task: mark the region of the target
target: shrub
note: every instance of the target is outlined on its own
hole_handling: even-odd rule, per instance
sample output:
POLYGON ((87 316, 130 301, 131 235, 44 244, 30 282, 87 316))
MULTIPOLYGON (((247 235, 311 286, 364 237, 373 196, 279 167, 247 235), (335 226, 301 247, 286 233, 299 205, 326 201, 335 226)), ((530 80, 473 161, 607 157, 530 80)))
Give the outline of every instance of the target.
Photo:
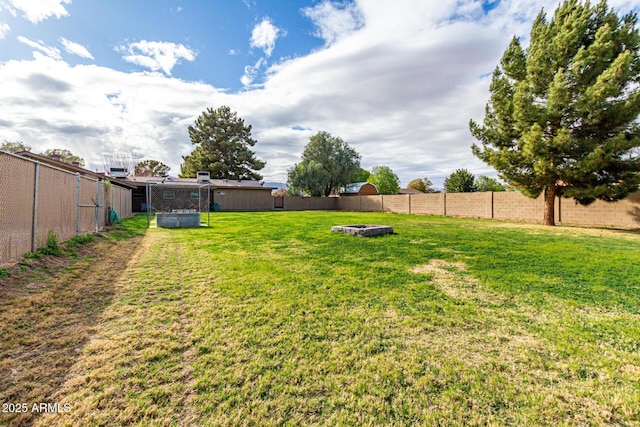
POLYGON ((62 256, 62 250, 58 242, 57 236, 53 230, 49 230, 47 238, 47 242, 45 246, 39 249, 38 248, 38 252, 42 254, 47 255, 62 256))

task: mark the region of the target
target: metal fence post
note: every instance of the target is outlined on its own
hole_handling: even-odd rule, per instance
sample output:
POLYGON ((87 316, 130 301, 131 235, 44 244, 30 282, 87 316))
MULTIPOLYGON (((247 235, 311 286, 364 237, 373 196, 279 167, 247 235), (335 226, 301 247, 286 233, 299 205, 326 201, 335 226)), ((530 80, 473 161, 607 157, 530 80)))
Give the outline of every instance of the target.
POLYGON ((150 226, 150 211, 151 207, 150 202, 150 184, 148 180, 146 183, 146 202, 147 224, 148 229, 150 226))
POLYGON ((99 200, 100 202, 99 193, 99 182, 100 181, 96 180, 96 189, 95 200, 94 205, 95 203, 94 214, 94 232, 98 232, 99 228, 98 220, 99 218, 99 200))
POLYGON ((81 180, 80 173, 76 173, 76 209, 75 234, 79 236, 79 231, 80 211, 80 190, 81 180))
POLYGON ((31 249, 34 253, 37 249, 37 235, 38 203, 38 196, 39 178, 40 164, 36 163, 35 166, 34 194, 33 209, 32 216, 33 214, 32 223, 32 247, 31 249))

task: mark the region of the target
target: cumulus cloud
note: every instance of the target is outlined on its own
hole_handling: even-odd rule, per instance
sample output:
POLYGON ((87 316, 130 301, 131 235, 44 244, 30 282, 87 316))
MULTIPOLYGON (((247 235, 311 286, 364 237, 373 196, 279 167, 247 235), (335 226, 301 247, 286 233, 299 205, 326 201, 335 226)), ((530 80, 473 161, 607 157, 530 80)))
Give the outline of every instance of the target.
POLYGON ((181 59, 189 61, 194 61, 197 55, 197 52, 181 44, 177 44, 169 42, 158 42, 142 40, 143 41, 131 43, 126 46, 119 46, 116 50, 124 54, 123 59, 128 62, 155 71, 162 70, 166 75, 170 75, 174 66, 179 63, 181 59))
POLYGON ((315 35, 323 39, 326 45, 330 45, 345 36, 360 28, 363 24, 363 18, 358 7, 355 3, 339 3, 325 0, 313 7, 302 8, 302 13, 311 20, 316 28, 315 35))
MULTIPOLYGON (((61 18, 59 17, 68 16, 68 12, 65 7, 65 5, 70 4, 72 0, 8 0, 3 2, 5 7, 9 8, 9 10, 17 9, 23 12, 23 16, 32 23, 38 23, 50 17, 61 18)), ((13 12, 15 15, 15 10, 13 12)))
POLYGON ((8 34, 11 30, 9 25, 3 22, 0 22, 0 40, 1 40, 5 39, 7 32, 8 34))
POLYGON ((82 57, 82 58, 94 60, 94 58, 90 52, 83 46, 77 43, 71 41, 65 38, 60 38, 60 41, 64 48, 68 53, 82 57))
POLYGON ((264 54, 268 57, 271 55, 275 47, 277 38, 284 32, 272 24, 269 18, 265 18, 253 28, 250 43, 251 47, 255 47, 263 50, 264 54))
POLYGON ((32 61, 8 61, 0 65, 0 111, 12 111, 5 121, 11 126, 0 125, 0 139, 29 141, 36 152, 55 147, 67 148, 81 156, 89 163, 99 163, 103 151, 118 153, 142 152, 145 156, 163 161, 172 167, 172 173, 178 173, 181 157, 193 149, 186 129, 201 112, 211 105, 212 100, 225 101, 223 94, 208 85, 171 78, 158 73, 126 73, 91 64, 72 66, 62 61, 38 53, 32 61))
MULTIPOLYGON (((544 4, 550 15, 557 6, 557 0, 545 0, 532 6, 523 0, 504 0, 488 11, 473 0, 445 0, 434 2, 419 0, 361 1, 352 5, 334 4, 336 8, 357 7, 361 18, 360 26, 339 34, 323 49, 269 66, 264 83, 252 86, 258 72, 267 68, 265 57, 245 69, 245 89, 233 94, 206 84, 172 79, 168 73, 125 73, 93 64, 72 66, 59 59, 46 44, 25 39, 36 51, 33 60, 3 62, 0 66, 0 108, 0 139, 25 141, 37 151, 64 145, 90 162, 107 147, 116 152, 141 152, 145 157, 157 159, 172 167, 171 174, 178 174, 181 157, 193 150, 186 128, 207 108, 228 105, 253 128, 256 156, 268 162, 263 172, 267 181, 286 181, 287 170, 297 162, 311 135, 323 129, 344 139, 361 154, 364 168, 387 164, 399 175, 404 186, 413 178, 428 176, 438 187, 453 170, 464 167, 475 173, 495 176, 495 171, 472 155, 470 148, 475 141, 468 130, 469 119, 482 120, 489 95, 490 75, 514 34, 526 38, 536 14, 544 4)), ((131 54, 126 47, 125 54, 145 57, 150 69, 162 70, 154 50, 134 49, 131 54)), ((637 1, 609 0, 621 14, 638 5, 637 1)))
POLYGON ((29 46, 41 52, 47 56, 56 59, 61 59, 60 51, 58 48, 46 45, 43 41, 39 40, 40 41, 35 41, 27 38, 23 36, 18 36, 17 38, 20 42, 29 46))
POLYGON ((249 65, 244 68, 245 73, 240 79, 242 84, 246 87, 251 86, 259 71, 266 63, 266 61, 264 58, 260 58, 254 65, 249 65))

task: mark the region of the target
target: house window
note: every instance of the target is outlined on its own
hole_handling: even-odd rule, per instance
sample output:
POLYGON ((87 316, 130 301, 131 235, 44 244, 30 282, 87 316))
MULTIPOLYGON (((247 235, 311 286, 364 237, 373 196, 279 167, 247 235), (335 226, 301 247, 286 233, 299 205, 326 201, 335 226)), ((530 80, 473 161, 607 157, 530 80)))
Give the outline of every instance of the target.
POLYGON ((191 192, 190 193, 190 198, 193 199, 199 199, 199 192, 195 192, 193 191, 191 192))
POLYGON ((217 190, 216 195, 220 195, 221 196, 225 195, 225 192, 223 191, 218 191, 217 190))
POLYGON ((163 191, 163 199, 168 200, 175 199, 175 191, 163 191))

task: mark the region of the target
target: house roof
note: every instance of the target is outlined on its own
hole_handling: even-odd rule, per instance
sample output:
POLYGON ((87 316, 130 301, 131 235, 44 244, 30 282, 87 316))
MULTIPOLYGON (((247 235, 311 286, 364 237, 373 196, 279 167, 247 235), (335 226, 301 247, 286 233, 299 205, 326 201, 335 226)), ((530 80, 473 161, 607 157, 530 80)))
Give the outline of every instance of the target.
POLYGON ((412 188, 402 188, 398 190, 398 194, 424 194, 420 191, 412 188))
POLYGON ((27 151, 23 151, 16 154, 20 156, 61 169, 74 173, 79 173, 80 175, 90 177, 95 179, 109 181, 115 185, 131 189, 136 187, 122 180, 104 175, 106 174, 94 172, 78 166, 37 154, 27 151))
MULTIPOLYGON (((206 182, 200 182, 195 178, 176 178, 170 177, 166 178, 158 177, 133 176, 126 178, 126 181, 137 187, 146 186, 147 182, 163 183, 165 185, 173 185, 177 186, 184 185, 188 186, 202 184, 206 182)), ((212 187, 217 188, 252 189, 267 190, 271 191, 275 187, 264 187, 259 181, 251 180, 212 179, 209 179, 208 182, 212 187)))
POLYGON ((343 194, 357 194, 363 186, 368 185, 375 187, 377 191, 377 187, 373 184, 368 182, 357 182, 359 183, 355 183, 347 184, 345 187, 341 192, 343 194))

